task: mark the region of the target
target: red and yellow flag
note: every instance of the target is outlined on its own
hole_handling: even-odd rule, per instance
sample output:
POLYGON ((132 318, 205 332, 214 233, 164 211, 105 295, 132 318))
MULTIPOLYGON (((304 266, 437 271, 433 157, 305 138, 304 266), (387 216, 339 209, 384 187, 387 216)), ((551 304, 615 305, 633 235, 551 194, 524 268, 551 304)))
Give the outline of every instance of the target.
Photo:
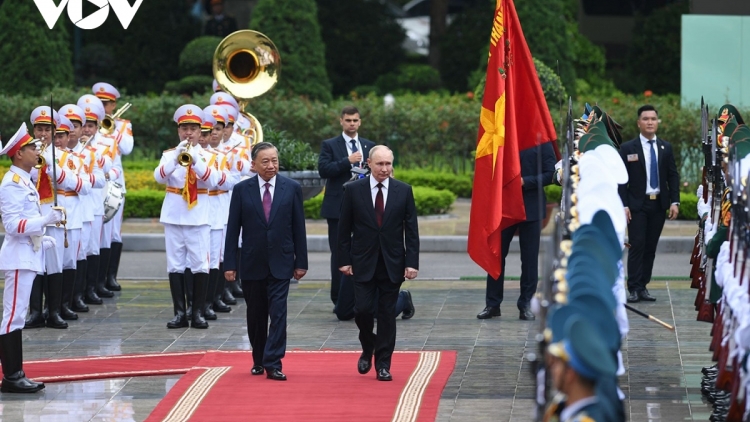
POLYGON ((53 202, 54 198, 54 191, 52 181, 47 172, 47 165, 45 164, 42 168, 38 170, 36 187, 40 197, 40 203, 45 204, 53 202))
POLYGON ((191 165, 186 172, 185 177, 185 183, 182 191, 182 195, 183 199, 187 202, 189 211, 197 204, 198 198, 197 175, 191 165))
POLYGON ((542 143, 556 140, 556 133, 534 65, 512 0, 497 0, 491 35, 486 82, 480 117, 468 241, 468 252, 471 258, 494 278, 498 278, 501 271, 501 230, 526 219, 523 197, 519 151, 537 146, 538 138, 542 143))

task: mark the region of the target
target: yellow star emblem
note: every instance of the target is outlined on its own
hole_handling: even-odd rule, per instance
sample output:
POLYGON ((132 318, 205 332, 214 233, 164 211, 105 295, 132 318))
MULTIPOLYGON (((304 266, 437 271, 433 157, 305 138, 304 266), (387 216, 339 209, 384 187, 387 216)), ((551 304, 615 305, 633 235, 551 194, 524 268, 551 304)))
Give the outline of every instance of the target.
POLYGON ((493 156, 493 174, 495 169, 498 151, 499 147, 504 146, 505 136, 505 127, 504 123, 505 117, 505 93, 497 99, 495 106, 495 112, 483 107, 481 111, 480 119, 480 123, 485 132, 477 145, 476 154, 476 160, 491 153, 493 156))

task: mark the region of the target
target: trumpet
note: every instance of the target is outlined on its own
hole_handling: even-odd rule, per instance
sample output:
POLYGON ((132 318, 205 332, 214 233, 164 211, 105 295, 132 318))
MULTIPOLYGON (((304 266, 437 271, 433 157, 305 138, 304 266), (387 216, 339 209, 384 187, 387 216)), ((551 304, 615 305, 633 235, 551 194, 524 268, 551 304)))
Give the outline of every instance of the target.
POLYGON ((42 144, 41 148, 40 149, 40 154, 34 167, 38 170, 42 169, 46 164, 46 161, 43 155, 48 145, 49 144, 42 144))
POLYGON ((114 132, 116 125, 116 119, 120 118, 132 105, 131 103, 127 103, 124 105, 112 115, 108 115, 102 120, 101 125, 99 132, 105 135, 110 135, 114 132))
POLYGON ((178 162, 181 166, 186 167, 190 167, 192 164, 192 157, 189 152, 192 145, 188 144, 185 150, 179 154, 178 158, 178 162))

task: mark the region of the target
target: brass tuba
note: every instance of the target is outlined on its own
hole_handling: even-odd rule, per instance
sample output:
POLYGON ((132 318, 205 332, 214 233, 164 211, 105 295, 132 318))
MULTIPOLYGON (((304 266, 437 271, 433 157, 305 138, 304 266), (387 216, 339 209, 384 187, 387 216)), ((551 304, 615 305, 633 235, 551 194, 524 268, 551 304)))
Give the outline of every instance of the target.
POLYGON ((131 103, 127 103, 124 105, 112 115, 108 115, 102 120, 101 125, 99 132, 105 135, 111 135, 115 131, 116 123, 116 119, 120 118, 132 105, 131 103))
POLYGON ((244 110, 249 100, 264 94, 275 86, 278 81, 281 67, 281 60, 278 50, 270 39, 260 32, 249 30, 241 30, 233 33, 224 38, 218 45, 213 58, 213 74, 220 87, 238 100, 240 107, 240 113, 251 122, 252 126, 248 134, 254 134, 252 145, 263 141, 263 135, 262 128, 257 118, 244 110))

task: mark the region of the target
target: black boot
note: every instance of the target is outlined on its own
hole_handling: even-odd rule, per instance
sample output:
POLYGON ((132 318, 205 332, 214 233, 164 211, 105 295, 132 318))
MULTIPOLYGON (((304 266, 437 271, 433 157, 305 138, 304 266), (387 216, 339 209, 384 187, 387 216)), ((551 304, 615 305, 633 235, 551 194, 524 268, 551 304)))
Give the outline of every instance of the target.
POLYGON ((49 315, 46 321, 46 326, 51 328, 64 329, 68 328, 68 324, 62 318, 60 314, 61 310, 63 283, 63 273, 47 274, 47 304, 49 311, 49 315))
POLYGON ((2 364, 3 376, 2 385, 0 389, 3 393, 33 393, 41 390, 45 387, 43 383, 39 383, 28 379, 23 371, 23 361, 22 330, 15 330, 7 334, 0 336, 0 363, 2 364))
POLYGON ((42 328, 45 327, 45 321, 42 314, 43 292, 43 283, 44 275, 37 275, 34 280, 31 291, 29 306, 29 313, 26 319, 24 329, 42 328))
POLYGON ((114 293, 105 287, 107 280, 107 274, 110 261, 111 252, 111 248, 101 248, 100 251, 100 260, 97 278, 96 291, 97 295, 101 298, 110 298, 114 297, 114 293))
POLYGON ((244 294, 239 281, 241 279, 237 278, 235 282, 232 282, 228 283, 231 294, 236 298, 244 298, 244 294))
POLYGON ((111 250, 110 263, 108 267, 107 282, 105 286, 108 290, 113 291, 121 291, 121 287, 117 280, 117 275, 119 268, 122 249, 123 244, 120 242, 111 242, 111 250))
POLYGON ((192 275, 194 279, 193 284, 193 312, 191 320, 191 327, 202 329, 208 328, 208 324, 203 316, 209 275, 206 273, 196 273, 192 275))
POLYGON ((222 299, 226 281, 224 276, 223 267, 221 263, 218 271, 215 292, 214 297, 209 300, 213 300, 213 308, 215 312, 224 313, 231 312, 231 307, 227 306, 227 305, 222 299))
POLYGON ((100 259, 100 255, 87 255, 88 266, 86 274, 86 288, 84 298, 84 303, 87 304, 101 305, 103 302, 96 292, 97 278, 99 269, 100 259))
POLYGON ((73 269, 64 269, 62 275, 63 275, 62 288, 62 301, 60 311, 61 318, 67 320, 77 320, 78 316, 72 309, 72 300, 74 292, 77 270, 73 269))
POLYGON ((187 302, 186 315, 189 320, 192 318, 193 300, 194 275, 190 269, 186 269, 184 274, 186 298, 187 302))
POLYGON ((88 306, 84 303, 83 296, 86 289, 86 279, 88 264, 88 260, 79 260, 76 264, 76 269, 74 289, 71 308, 74 312, 89 312, 88 306))
POLYGON ((171 329, 174 328, 180 328, 189 327, 189 323, 186 314, 186 301, 185 294, 184 275, 181 273, 169 273, 169 278, 170 290, 173 302, 175 317, 167 323, 167 327, 171 329))
POLYGON ((218 269, 210 269, 209 272, 208 280, 205 299, 205 304, 203 310, 203 315, 206 320, 216 320, 217 316, 213 309, 213 297, 216 289, 216 285, 218 274, 218 269))

